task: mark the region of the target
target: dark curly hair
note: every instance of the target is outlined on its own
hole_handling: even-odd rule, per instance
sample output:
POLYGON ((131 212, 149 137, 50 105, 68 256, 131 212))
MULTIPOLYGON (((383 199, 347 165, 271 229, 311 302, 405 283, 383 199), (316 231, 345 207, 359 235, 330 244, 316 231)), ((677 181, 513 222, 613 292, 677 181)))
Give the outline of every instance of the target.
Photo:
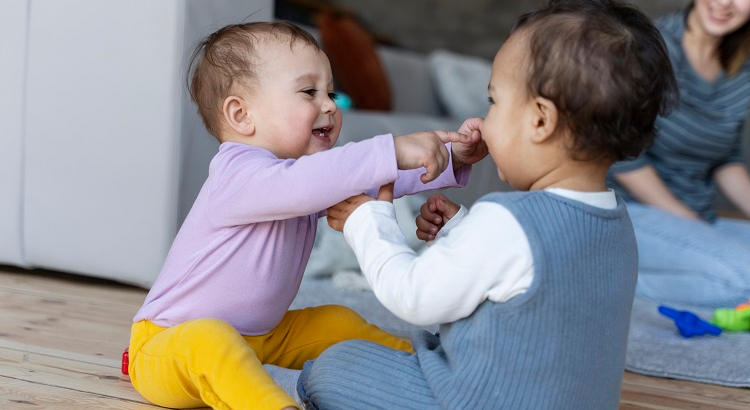
POLYGON ((560 126, 565 126, 572 132, 573 140, 570 149, 574 159, 604 159, 615 161, 636 157, 653 142, 655 117, 667 113, 677 101, 678 93, 673 71, 664 42, 658 30, 645 15, 634 7, 612 0, 552 0, 546 7, 521 16, 511 33, 522 31, 527 35, 529 48, 527 92, 532 96, 538 96, 551 100, 560 112, 560 126))

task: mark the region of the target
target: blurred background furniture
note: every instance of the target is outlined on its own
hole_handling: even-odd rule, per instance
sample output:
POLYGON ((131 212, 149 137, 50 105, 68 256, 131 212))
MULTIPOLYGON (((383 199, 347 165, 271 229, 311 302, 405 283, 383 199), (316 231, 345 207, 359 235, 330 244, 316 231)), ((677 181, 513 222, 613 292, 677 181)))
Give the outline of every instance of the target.
MULTIPOLYGON (((0 264, 47 269, 109 279, 149 288, 157 275, 173 239, 206 176, 208 163, 217 150, 217 142, 206 132, 187 93, 185 72, 192 49, 202 37, 228 23, 295 17, 276 13, 276 7, 290 1, 256 0, 176 0, 112 2, 85 0, 6 0, 0 17, 0 90, 0 264)), ((537 0, 497 5, 475 0, 472 6, 463 4, 461 26, 473 47, 464 47, 454 34, 428 30, 451 26, 444 21, 455 15, 449 4, 427 8, 424 0, 405 3, 407 17, 398 13, 392 0, 381 3, 335 0, 357 12, 358 21, 383 30, 371 34, 373 45, 342 48, 358 54, 371 47, 383 69, 390 93, 389 110, 346 110, 339 144, 389 132, 395 135, 427 129, 455 129, 467 115, 484 115, 491 53, 503 40, 501 34, 481 30, 480 23, 493 13, 503 34, 517 14, 538 4, 537 0), (410 22, 417 28, 410 32, 403 25, 410 22), (461 54, 463 49, 474 52, 474 57, 461 54), (449 53, 434 47, 454 49, 449 53)), ((485 192, 508 188, 498 181, 494 164, 487 158, 475 167, 468 188, 448 190, 448 195, 467 206, 485 192)), ((332 254, 331 248, 318 247, 310 263, 321 267, 316 255, 332 254)), ((655 1, 658 11, 681 0, 655 1)), ((350 32, 333 39, 358 44, 350 32)), ((318 27, 306 27, 319 38, 318 27)), ((310 7, 323 2, 301 1, 310 7)), ((330 56, 336 73, 336 55, 330 56)))
POLYGON ((205 177, 206 165, 215 151, 215 141, 205 132, 185 89, 185 71, 190 53, 200 38, 226 24, 248 20, 270 20, 273 15, 273 0, 220 0, 216 1, 178 0, 107 2, 76 0, 5 0, 0 18, 0 35, 3 39, 0 98, 0 187, 4 195, 0 205, 0 263, 29 267, 41 267, 149 286, 158 272, 180 222, 205 177))
MULTIPOLYGON (((224 0, 218 1, 182 0, 106 2, 79 0, 9 0, 0 16, 0 34, 5 40, 1 49, 0 81, 4 90, 0 95, 0 188, 4 192, 0 207, 0 264, 58 270, 149 287, 158 273, 172 241, 207 174, 207 166, 218 145, 205 130, 187 93, 185 72, 192 49, 202 37, 228 23, 273 19, 272 0, 224 0)), ((461 120, 448 118, 440 108, 429 74, 426 55, 393 48, 380 48, 393 90, 393 112, 346 111, 340 143, 389 132, 397 135, 423 129, 456 128, 461 120)), ((482 180, 475 171, 473 181, 482 180)))

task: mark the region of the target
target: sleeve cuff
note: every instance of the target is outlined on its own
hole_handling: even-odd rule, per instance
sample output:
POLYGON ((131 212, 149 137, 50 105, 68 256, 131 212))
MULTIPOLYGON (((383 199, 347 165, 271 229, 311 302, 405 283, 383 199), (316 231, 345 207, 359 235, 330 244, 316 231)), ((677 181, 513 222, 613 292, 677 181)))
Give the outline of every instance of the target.
POLYGON ((373 138, 382 151, 382 160, 380 168, 383 173, 383 178, 387 183, 395 180, 398 176, 398 169, 396 157, 394 138, 392 134, 384 134, 382 135, 378 135, 373 138))
POLYGON ((355 247, 355 237, 357 233, 366 228, 367 223, 375 217, 375 214, 379 214, 396 219, 395 208, 391 202, 383 201, 369 201, 357 207, 347 219, 344 225, 343 234, 347 242, 350 246, 355 247))
POLYGON ((461 204, 460 208, 454 216, 441 228, 436 237, 436 239, 444 236, 448 234, 452 229, 458 225, 468 212, 467 208, 461 204))
MULTIPOLYGON (((468 184, 470 177, 472 166, 467 164, 462 166, 457 170, 450 172, 454 179, 453 181, 447 181, 449 186, 455 186, 464 187, 468 184)), ((453 171, 453 162, 452 143, 448 142, 447 146, 449 154, 449 160, 448 169, 453 171)))

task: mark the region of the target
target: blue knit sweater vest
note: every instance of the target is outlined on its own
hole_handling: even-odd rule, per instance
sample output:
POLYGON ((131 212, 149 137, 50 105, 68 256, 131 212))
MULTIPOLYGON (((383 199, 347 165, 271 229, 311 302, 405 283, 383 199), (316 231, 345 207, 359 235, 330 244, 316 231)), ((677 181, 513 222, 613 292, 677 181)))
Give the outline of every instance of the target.
POLYGON ((543 191, 490 194, 479 200, 498 203, 507 208, 519 222, 529 241, 534 261, 534 278, 529 290, 505 303, 483 302, 472 315, 457 322, 441 326, 438 337, 426 333, 413 341, 420 367, 439 404, 449 409, 614 409, 618 407, 625 357, 627 336, 637 274, 637 252, 634 232, 623 201, 618 198, 618 207, 609 211, 543 191))

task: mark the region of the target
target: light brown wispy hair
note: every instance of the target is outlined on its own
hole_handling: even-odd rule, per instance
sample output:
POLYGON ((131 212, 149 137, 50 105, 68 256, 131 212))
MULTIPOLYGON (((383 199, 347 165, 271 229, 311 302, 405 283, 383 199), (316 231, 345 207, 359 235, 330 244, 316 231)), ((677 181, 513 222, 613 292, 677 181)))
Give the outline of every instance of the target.
POLYGON ((256 80, 257 46, 261 41, 274 40, 288 41, 290 48, 298 41, 321 50, 315 39, 303 29, 289 22, 251 22, 247 23, 228 25, 209 35, 198 44, 193 53, 188 67, 187 76, 190 80, 188 87, 192 100, 196 103, 198 110, 207 129, 215 137, 220 138, 223 100, 230 95, 235 85, 249 86, 256 80))

